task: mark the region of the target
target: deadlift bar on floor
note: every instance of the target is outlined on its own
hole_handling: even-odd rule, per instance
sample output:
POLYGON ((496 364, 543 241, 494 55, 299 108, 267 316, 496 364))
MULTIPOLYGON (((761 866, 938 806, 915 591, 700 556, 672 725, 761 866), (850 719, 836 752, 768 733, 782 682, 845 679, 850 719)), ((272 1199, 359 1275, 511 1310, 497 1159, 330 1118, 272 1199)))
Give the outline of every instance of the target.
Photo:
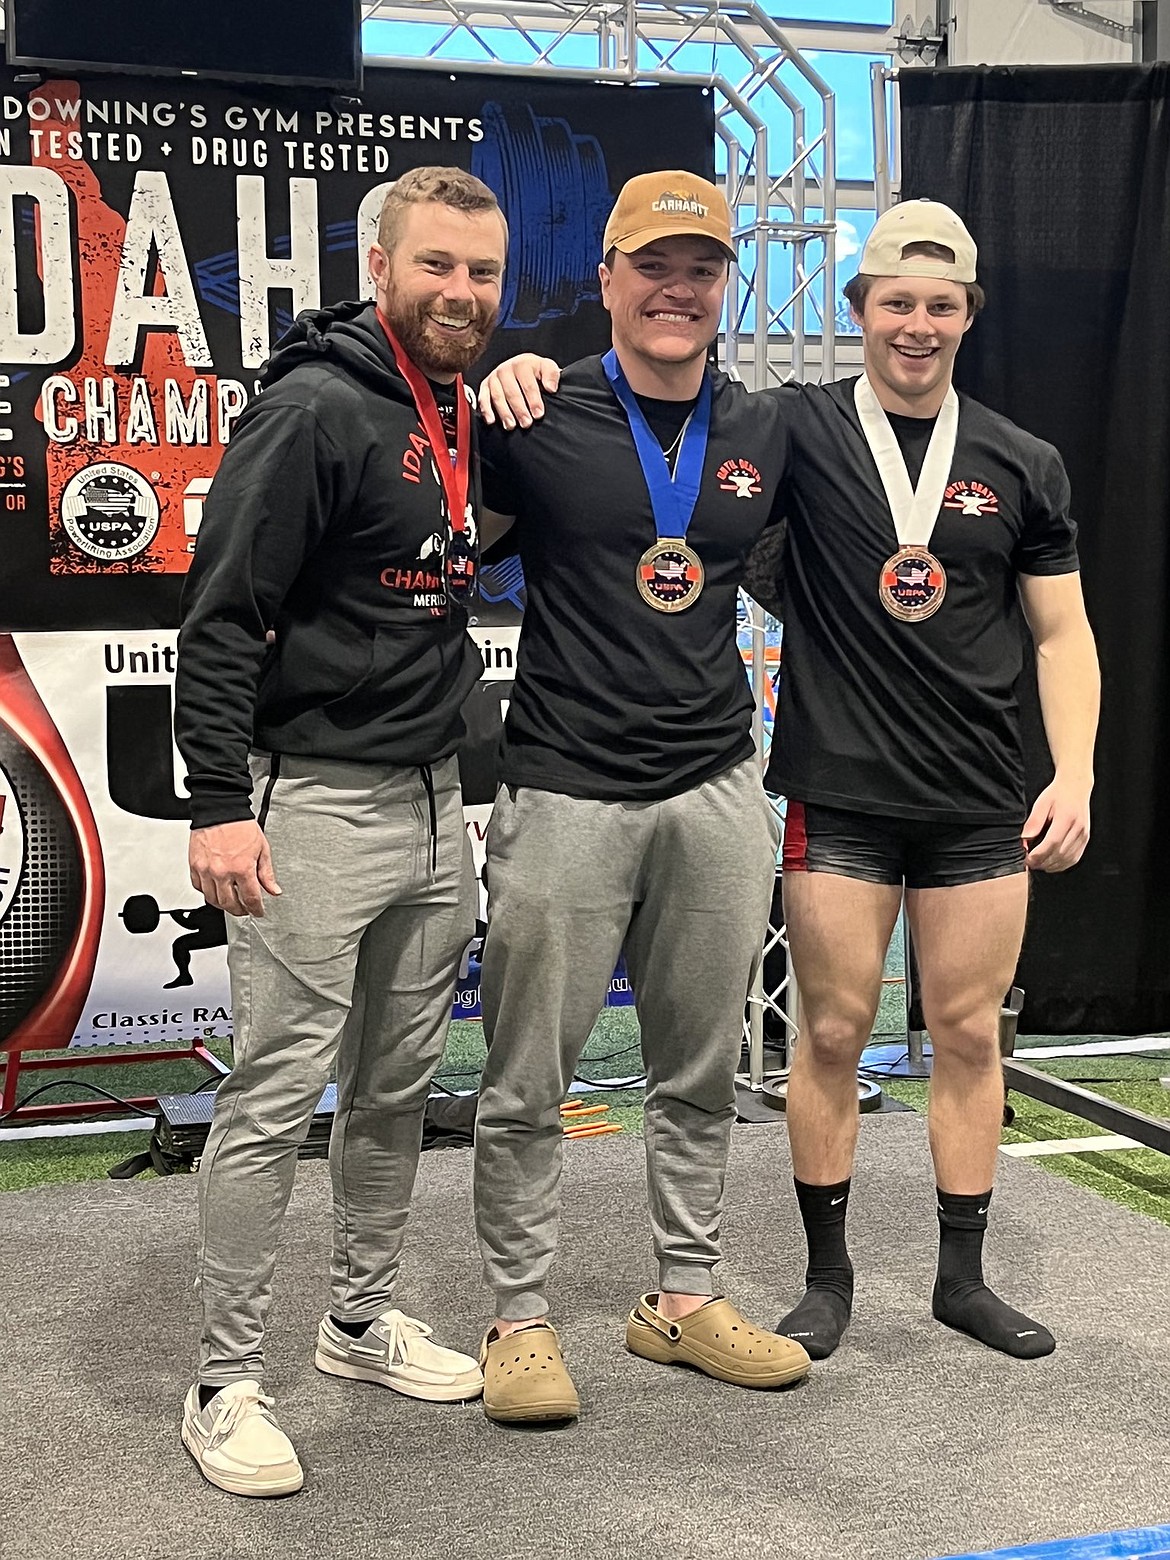
POLYGON ((1047 1105, 1086 1120, 1170 1156, 1170 1121, 1159 1119, 1115 1102, 1066 1080, 1056 1078, 1008 1055, 1002 1061, 1007 1087, 1047 1105))
MULTIPOLYGON (((1170 1155, 1170 1120, 1159 1119, 1090 1091, 1071 1081, 1058 1078, 1018 1059, 1014 1053, 1017 1028, 1025 994, 1019 986, 1013 986, 1001 1010, 1000 1041, 1005 1087, 1053 1108, 1090 1122, 1164 1154, 1170 1155)), ((908 1029, 921 1040, 925 1032, 917 990, 917 969, 908 937, 906 962, 908 1029)))

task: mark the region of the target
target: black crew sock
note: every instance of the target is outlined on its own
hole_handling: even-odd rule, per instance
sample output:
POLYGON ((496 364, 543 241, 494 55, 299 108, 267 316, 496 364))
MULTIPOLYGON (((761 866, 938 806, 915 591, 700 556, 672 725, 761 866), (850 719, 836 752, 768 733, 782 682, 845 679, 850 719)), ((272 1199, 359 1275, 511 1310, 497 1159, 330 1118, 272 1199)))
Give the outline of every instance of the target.
POLYGON ((812 1185, 793 1179, 808 1244, 809 1259, 806 1274, 806 1295, 776 1326, 776 1332, 801 1343, 812 1359, 825 1359, 836 1349, 850 1320, 853 1291, 853 1270, 845 1243, 845 1223, 850 1180, 827 1186, 812 1185))
POLYGON ((984 1282, 982 1268, 982 1247, 991 1192, 976 1197, 937 1191, 940 1232, 939 1264, 931 1308, 935 1319, 1013 1357, 1023 1359, 1038 1358, 1053 1352, 1055 1345, 1054 1336, 1042 1325, 1006 1304, 984 1282))
POLYGON ((372 1323, 372 1319, 359 1322, 350 1322, 342 1321, 330 1312, 330 1320, 337 1329, 353 1339, 362 1337, 372 1323))
POLYGON ((199 1397, 199 1407, 200 1411, 206 1408, 211 1399, 222 1389, 218 1386, 200 1384, 198 1389, 199 1397))

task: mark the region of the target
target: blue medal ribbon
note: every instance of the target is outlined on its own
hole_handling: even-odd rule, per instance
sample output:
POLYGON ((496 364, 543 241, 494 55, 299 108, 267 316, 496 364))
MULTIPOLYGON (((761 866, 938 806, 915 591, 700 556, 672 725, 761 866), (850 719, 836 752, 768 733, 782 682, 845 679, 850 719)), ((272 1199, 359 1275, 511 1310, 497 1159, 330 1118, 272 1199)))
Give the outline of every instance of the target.
POLYGON ((615 351, 611 349, 601 358, 605 374, 627 417, 647 487, 659 539, 685 539, 698 497, 707 446, 713 396, 711 376, 705 371, 697 402, 684 430, 672 477, 664 451, 651 429, 622 370, 615 351))

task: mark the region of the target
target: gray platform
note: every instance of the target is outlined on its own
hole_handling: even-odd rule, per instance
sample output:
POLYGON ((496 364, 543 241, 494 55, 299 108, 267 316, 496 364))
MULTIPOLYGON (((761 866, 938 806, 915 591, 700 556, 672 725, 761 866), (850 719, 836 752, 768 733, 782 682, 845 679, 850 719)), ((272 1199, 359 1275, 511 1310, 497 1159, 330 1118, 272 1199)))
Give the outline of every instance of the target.
MULTIPOLYGON (((1003 1163, 988 1273, 1007 1295, 1051 1325, 1061 1345, 1049 1360, 1017 1364, 933 1323, 928 1305, 937 1237, 923 1120, 897 1114, 866 1119, 850 1231, 859 1280, 855 1323, 843 1348, 804 1386, 782 1394, 751 1394, 627 1356, 622 1346, 623 1309, 651 1282, 639 1142, 623 1136, 567 1145, 567 1203, 558 1276, 558 1317, 584 1405, 579 1426, 552 1434, 491 1427, 478 1407, 435 1407, 322 1376, 311 1367, 311 1337, 324 1301, 329 1179, 323 1163, 303 1164, 290 1213, 271 1332, 272 1389, 308 1470, 305 1491, 285 1502, 246 1502, 207 1487, 180 1446, 175 1425, 193 1354, 197 1312, 190 1289, 196 1191, 191 1178, 47 1188, 0 1197, 5 1339, 0 1355, 0 1554, 7 1560, 414 1560, 579 1560, 913 1560, 1170 1519, 1170 1232, 1022 1162, 1003 1163)), ((752 1317, 771 1322, 798 1292, 803 1257, 791 1198, 785 1129, 780 1125, 738 1128, 730 1183, 723 1285, 752 1317)), ((424 1155, 400 1302, 449 1341, 472 1349, 486 1310, 470 1228, 469 1151, 424 1155)))

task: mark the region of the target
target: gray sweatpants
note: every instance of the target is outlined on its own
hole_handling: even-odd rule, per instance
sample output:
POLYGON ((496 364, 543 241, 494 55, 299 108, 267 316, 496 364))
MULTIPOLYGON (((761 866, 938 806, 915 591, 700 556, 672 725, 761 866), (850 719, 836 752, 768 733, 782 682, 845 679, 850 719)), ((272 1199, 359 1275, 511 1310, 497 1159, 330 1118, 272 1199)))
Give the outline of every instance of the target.
POLYGON ((337 1100, 330 1144, 334 1221, 330 1308, 341 1320, 370 1320, 390 1306, 420 1147, 423 1113, 432 1074, 442 1054, 460 958, 474 931, 476 888, 454 757, 433 768, 434 826, 423 770, 283 757, 271 786, 268 758, 253 758, 254 802, 271 847, 280 896, 267 899, 263 918, 228 918, 234 1033, 234 1068, 220 1086, 200 1170, 200 1241, 197 1280, 204 1310, 199 1379, 210 1386, 263 1375, 263 1339, 281 1222, 292 1189, 297 1156, 323 1090, 336 1066, 337 1100))
POLYGON ((748 761, 681 795, 653 804, 591 801, 534 789, 500 790, 487 833, 489 912, 481 988, 488 1051, 476 1126, 475 1208, 486 1279, 505 1320, 542 1315, 548 1310, 546 1283, 556 1247, 563 1140, 559 1112, 623 946, 636 998, 646 1071, 645 1132, 650 1216, 660 1290, 711 1294, 713 1265, 720 1259, 720 1219, 746 996, 763 945, 774 880, 778 828, 754 761, 748 761))

